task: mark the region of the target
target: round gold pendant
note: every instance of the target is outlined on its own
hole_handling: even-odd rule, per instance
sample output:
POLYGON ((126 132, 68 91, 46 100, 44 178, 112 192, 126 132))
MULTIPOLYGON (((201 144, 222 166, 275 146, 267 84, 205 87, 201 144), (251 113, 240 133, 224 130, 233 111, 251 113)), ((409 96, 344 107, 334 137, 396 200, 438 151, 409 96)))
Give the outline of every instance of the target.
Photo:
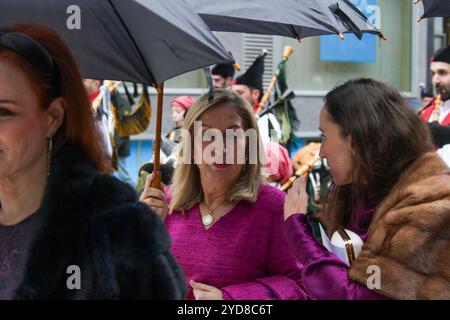
POLYGON ((202 217, 202 221, 203 225, 207 227, 211 225, 213 223, 214 219, 212 215, 210 214, 208 214, 202 217))

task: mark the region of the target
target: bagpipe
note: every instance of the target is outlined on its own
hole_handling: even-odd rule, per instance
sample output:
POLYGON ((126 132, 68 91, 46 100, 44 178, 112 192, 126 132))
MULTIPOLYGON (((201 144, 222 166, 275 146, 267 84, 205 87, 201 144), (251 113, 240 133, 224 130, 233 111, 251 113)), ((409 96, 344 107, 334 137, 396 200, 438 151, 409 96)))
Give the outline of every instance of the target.
POLYGON ((295 171, 295 174, 285 183, 281 187, 281 191, 286 191, 291 188, 294 182, 299 178, 312 172, 315 166, 321 159, 319 154, 321 143, 311 143, 297 151, 292 158, 291 161, 295 171))
MULTIPOLYGON (((423 107, 416 111, 416 115, 422 116, 427 109, 432 108, 431 112, 429 115, 428 124, 432 138, 433 143, 437 149, 441 149, 445 146, 450 144, 450 125, 441 125, 439 122, 441 110, 443 104, 442 97, 439 93, 431 103, 423 107)), ((426 121, 427 114, 425 118, 426 121)))
POLYGON ((146 130, 150 122, 151 116, 151 109, 147 86, 143 85, 143 93, 140 100, 135 104, 134 100, 124 83, 120 81, 111 81, 107 80, 101 85, 99 94, 92 103, 91 107, 93 112, 108 155, 111 160, 113 168, 118 169, 119 160, 118 149, 115 137, 117 135, 123 137, 140 134, 146 130), (119 110, 119 99, 117 89, 121 84, 124 86, 127 96, 129 104, 134 111, 126 112, 119 110))
POLYGON ((289 46, 285 46, 282 58, 282 60, 279 64, 273 76, 269 85, 264 93, 256 111, 259 114, 264 108, 269 99, 270 96, 274 88, 281 73, 284 72, 285 68, 284 66, 286 62, 292 54, 293 54, 294 50, 293 48, 289 46))
MULTIPOLYGON (((112 81, 106 80, 103 85, 108 88, 108 92, 110 96, 110 106, 114 121, 114 131, 121 136, 137 135, 143 133, 147 128, 150 122, 152 113, 151 112, 151 106, 147 86, 142 84, 142 96, 136 104, 127 87, 122 81, 112 81), (122 112, 118 109, 113 97, 117 92, 117 88, 122 84, 125 90, 129 103, 132 107, 132 112, 122 112)), ((96 111, 106 97, 105 91, 101 91, 97 98, 93 101, 92 106, 93 110, 96 111)))
POLYGON ((434 109, 433 110, 430 117, 430 122, 437 121, 439 121, 440 114, 441 108, 443 103, 441 94, 438 94, 431 104, 424 106, 420 108, 416 111, 416 114, 420 116, 425 112, 425 110, 432 107, 434 109))
MULTIPOLYGON (((280 144, 288 147, 294 143, 294 133, 297 129, 300 123, 296 115, 295 110, 291 102, 295 95, 293 91, 288 88, 286 78, 286 64, 290 56, 294 53, 294 49, 289 46, 285 46, 281 60, 278 65, 269 85, 264 93, 257 110, 257 116, 261 118, 271 113, 274 114, 277 119, 281 124, 282 136, 280 140, 280 144), (271 93, 275 90, 274 99, 273 103, 265 107, 269 100, 271 93)), ((295 180, 301 176, 309 174, 315 170, 314 174, 309 178, 315 191, 320 190, 327 183, 323 183, 328 176, 328 170, 322 162, 319 156, 320 143, 312 143, 297 151, 291 159, 291 163, 294 169, 294 175, 279 188, 283 191, 287 191, 291 187, 295 180)))
POLYGON ((262 130, 261 134, 267 133, 271 139, 270 128, 275 129, 277 131, 279 143, 285 146, 289 149, 289 145, 293 144, 295 138, 294 133, 297 129, 299 125, 299 121, 291 101, 295 96, 294 92, 288 88, 286 78, 286 64, 290 56, 294 53, 294 49, 289 46, 285 46, 281 60, 278 65, 269 85, 265 91, 258 105, 256 112, 257 118, 260 119, 269 118, 268 121, 259 121, 259 124, 269 125, 268 126, 267 130, 262 130), (274 92, 274 103, 269 102, 272 92, 274 92), (274 120, 278 123, 273 124, 274 120))

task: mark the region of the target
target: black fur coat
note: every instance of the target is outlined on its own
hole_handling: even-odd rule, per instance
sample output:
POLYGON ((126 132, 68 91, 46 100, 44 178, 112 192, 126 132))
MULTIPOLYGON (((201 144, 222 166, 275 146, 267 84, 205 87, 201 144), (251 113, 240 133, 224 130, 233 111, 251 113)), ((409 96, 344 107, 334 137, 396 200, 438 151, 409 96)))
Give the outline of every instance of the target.
POLYGON ((170 242, 168 234, 160 218, 145 205, 138 202, 136 192, 113 177, 96 172, 92 164, 77 148, 66 146, 54 158, 40 212, 38 230, 31 244, 23 279, 14 295, 17 299, 182 299, 185 294, 185 285, 184 276, 170 252, 170 242), (79 267, 81 289, 69 289, 67 284, 74 273, 67 269, 70 265, 79 267))

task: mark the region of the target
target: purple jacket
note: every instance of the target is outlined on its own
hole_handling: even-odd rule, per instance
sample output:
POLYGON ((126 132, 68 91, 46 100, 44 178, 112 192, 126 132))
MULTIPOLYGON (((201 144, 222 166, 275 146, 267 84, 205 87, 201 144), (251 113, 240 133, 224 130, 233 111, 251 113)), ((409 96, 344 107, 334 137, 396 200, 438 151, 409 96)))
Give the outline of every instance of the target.
MULTIPOLYGON (((304 265, 302 276, 304 286, 309 295, 315 299, 354 300, 368 300, 389 299, 369 289, 364 285, 351 281, 348 275, 348 266, 343 262, 334 254, 330 252, 314 238, 307 216, 303 214, 294 214, 284 222, 282 227, 284 235, 294 253, 304 265)), ((368 229, 376 208, 370 208, 368 209, 362 209, 357 212, 359 229, 354 221, 350 221, 346 228, 358 234, 365 243, 368 229)))
POLYGON ((188 290, 188 299, 194 299, 192 289, 189 285, 189 281, 193 280, 217 287, 222 290, 224 299, 243 300, 286 299, 307 299, 301 280, 302 266, 291 252, 283 237, 281 230, 285 194, 273 187, 262 184, 256 203, 239 202, 232 210, 206 230, 202 224, 198 204, 184 213, 174 212, 166 218, 166 225, 172 240, 172 251, 185 273, 188 290))

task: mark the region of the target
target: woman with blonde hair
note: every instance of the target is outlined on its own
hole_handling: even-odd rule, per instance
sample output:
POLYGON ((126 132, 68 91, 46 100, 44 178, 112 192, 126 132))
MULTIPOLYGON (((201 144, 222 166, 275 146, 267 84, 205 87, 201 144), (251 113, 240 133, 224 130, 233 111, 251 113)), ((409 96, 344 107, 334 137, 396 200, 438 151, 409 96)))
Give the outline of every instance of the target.
POLYGON ((173 185, 166 190, 168 194, 149 186, 154 176, 150 175, 141 199, 158 213, 165 222, 173 243, 173 253, 185 272, 188 288, 187 299, 208 300, 233 299, 306 299, 300 277, 302 266, 290 252, 282 236, 280 227, 283 219, 284 193, 262 182, 261 174, 262 152, 257 125, 250 105, 237 94, 217 88, 211 102, 205 94, 188 111, 183 126, 184 131, 182 152, 183 162, 179 160, 174 176, 173 185), (238 137, 238 131, 246 135, 238 137), (237 156, 230 160, 230 154, 237 156), (225 149, 223 140, 227 140, 225 149))

